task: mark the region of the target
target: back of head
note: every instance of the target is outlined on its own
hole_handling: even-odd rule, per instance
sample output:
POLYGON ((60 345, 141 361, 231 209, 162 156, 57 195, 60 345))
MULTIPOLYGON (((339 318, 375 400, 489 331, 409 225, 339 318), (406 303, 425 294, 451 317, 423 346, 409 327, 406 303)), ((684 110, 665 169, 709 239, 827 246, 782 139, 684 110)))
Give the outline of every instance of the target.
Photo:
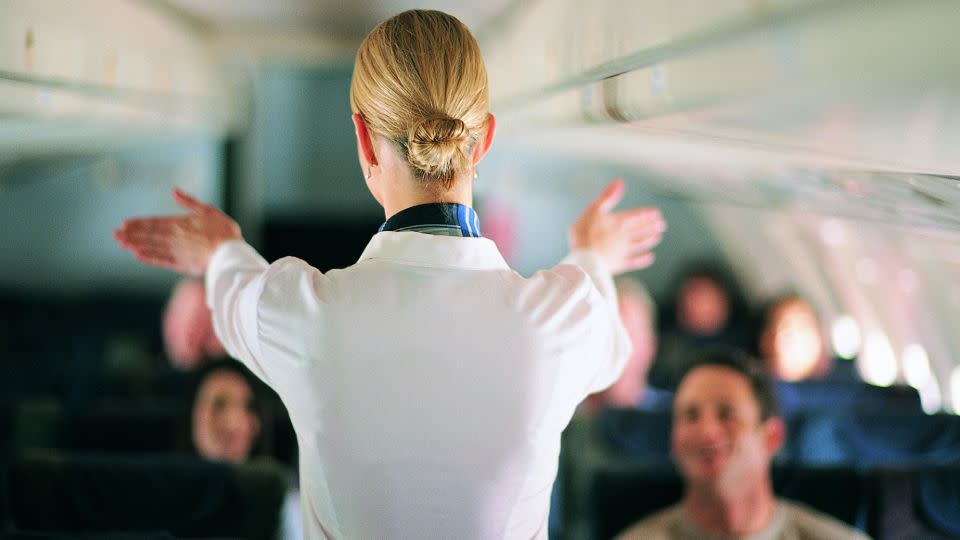
POLYGON ((471 150, 487 128, 489 100, 486 70, 477 43, 466 27, 456 18, 438 11, 411 10, 399 14, 381 23, 366 37, 357 54, 351 88, 351 105, 353 112, 362 115, 370 130, 395 142, 398 150, 411 166, 415 178, 426 187, 438 192, 445 192, 451 188, 457 175, 469 169, 471 150))

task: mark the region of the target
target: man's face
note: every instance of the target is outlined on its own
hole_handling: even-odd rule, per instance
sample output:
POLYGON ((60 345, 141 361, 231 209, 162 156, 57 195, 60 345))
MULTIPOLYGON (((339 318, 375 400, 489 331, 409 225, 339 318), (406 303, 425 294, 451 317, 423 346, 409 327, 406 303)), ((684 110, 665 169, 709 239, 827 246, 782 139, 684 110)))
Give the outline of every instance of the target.
POLYGON ((770 462, 783 440, 783 422, 777 416, 761 423, 759 405, 745 377, 731 368, 709 365, 695 368, 682 380, 675 397, 672 451, 683 476, 689 485, 717 492, 737 489, 758 481, 765 481, 770 462))

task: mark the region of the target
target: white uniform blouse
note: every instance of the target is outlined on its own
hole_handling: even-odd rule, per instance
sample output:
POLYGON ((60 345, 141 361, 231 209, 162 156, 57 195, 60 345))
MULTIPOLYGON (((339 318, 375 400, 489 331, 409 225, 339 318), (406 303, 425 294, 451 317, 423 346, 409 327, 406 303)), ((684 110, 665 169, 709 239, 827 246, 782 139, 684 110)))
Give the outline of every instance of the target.
POLYGON ((629 338, 619 321, 612 279, 597 254, 575 251, 562 264, 526 279, 510 269, 490 239, 425 235, 415 232, 381 232, 374 236, 356 265, 324 274, 296 258, 284 258, 270 265, 244 242, 230 241, 217 249, 206 273, 207 297, 217 334, 230 354, 242 361, 282 397, 298 436, 304 528, 307 538, 388 539, 546 538, 550 491, 556 474, 561 432, 586 394, 603 389, 618 377, 630 352, 629 338))

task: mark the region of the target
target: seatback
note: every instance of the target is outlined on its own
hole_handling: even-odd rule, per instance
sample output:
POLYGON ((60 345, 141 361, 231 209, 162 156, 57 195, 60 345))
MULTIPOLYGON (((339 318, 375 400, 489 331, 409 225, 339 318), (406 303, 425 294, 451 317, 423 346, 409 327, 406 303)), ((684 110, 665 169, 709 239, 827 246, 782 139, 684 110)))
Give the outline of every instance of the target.
POLYGON ((960 462, 960 417, 948 414, 926 415, 905 415, 857 414, 847 417, 841 429, 851 449, 861 465, 870 466, 921 464, 960 462))
POLYGON ((668 463, 670 458, 670 435, 672 427, 672 414, 667 411, 648 411, 626 408, 628 409, 606 409, 601 411, 598 421, 602 436, 611 453, 634 460, 658 463, 668 463))
POLYGON ((939 463, 949 463, 960 459, 960 416, 945 414, 896 414, 840 411, 829 413, 812 413, 790 418, 788 422, 788 455, 792 461, 809 465, 850 464, 862 467, 939 463))
POLYGON ((287 472, 272 462, 263 461, 241 466, 232 466, 179 457, 164 456, 139 458, 96 455, 67 455, 48 453, 32 453, 20 457, 12 464, 8 487, 12 502, 11 508, 13 525, 20 531, 67 531, 83 533, 116 531, 131 532, 168 532, 178 537, 225 537, 273 540, 278 529, 280 514, 288 484, 287 472))
POLYGON ((893 540, 905 538, 921 538, 925 540, 940 540, 960 538, 960 463, 951 465, 926 466, 914 468, 878 469, 871 474, 872 491, 868 501, 868 531, 875 540, 893 540))
POLYGON ((922 414, 923 412, 918 390, 908 386, 879 387, 856 381, 813 380, 809 381, 791 382, 779 381, 775 384, 781 413, 785 415, 822 412, 852 411, 880 413, 922 414))

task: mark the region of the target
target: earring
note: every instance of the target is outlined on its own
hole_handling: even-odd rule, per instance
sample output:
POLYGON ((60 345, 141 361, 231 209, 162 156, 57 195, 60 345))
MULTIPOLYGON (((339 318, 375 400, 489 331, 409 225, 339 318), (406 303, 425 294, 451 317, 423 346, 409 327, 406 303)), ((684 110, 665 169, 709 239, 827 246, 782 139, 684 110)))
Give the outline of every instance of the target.
POLYGON ((473 175, 473 180, 476 181, 479 179, 479 167, 475 167, 473 175))
POLYGON ((365 177, 365 180, 370 180, 371 176, 372 177, 371 169, 368 165, 367 172, 367 173, 365 177))

